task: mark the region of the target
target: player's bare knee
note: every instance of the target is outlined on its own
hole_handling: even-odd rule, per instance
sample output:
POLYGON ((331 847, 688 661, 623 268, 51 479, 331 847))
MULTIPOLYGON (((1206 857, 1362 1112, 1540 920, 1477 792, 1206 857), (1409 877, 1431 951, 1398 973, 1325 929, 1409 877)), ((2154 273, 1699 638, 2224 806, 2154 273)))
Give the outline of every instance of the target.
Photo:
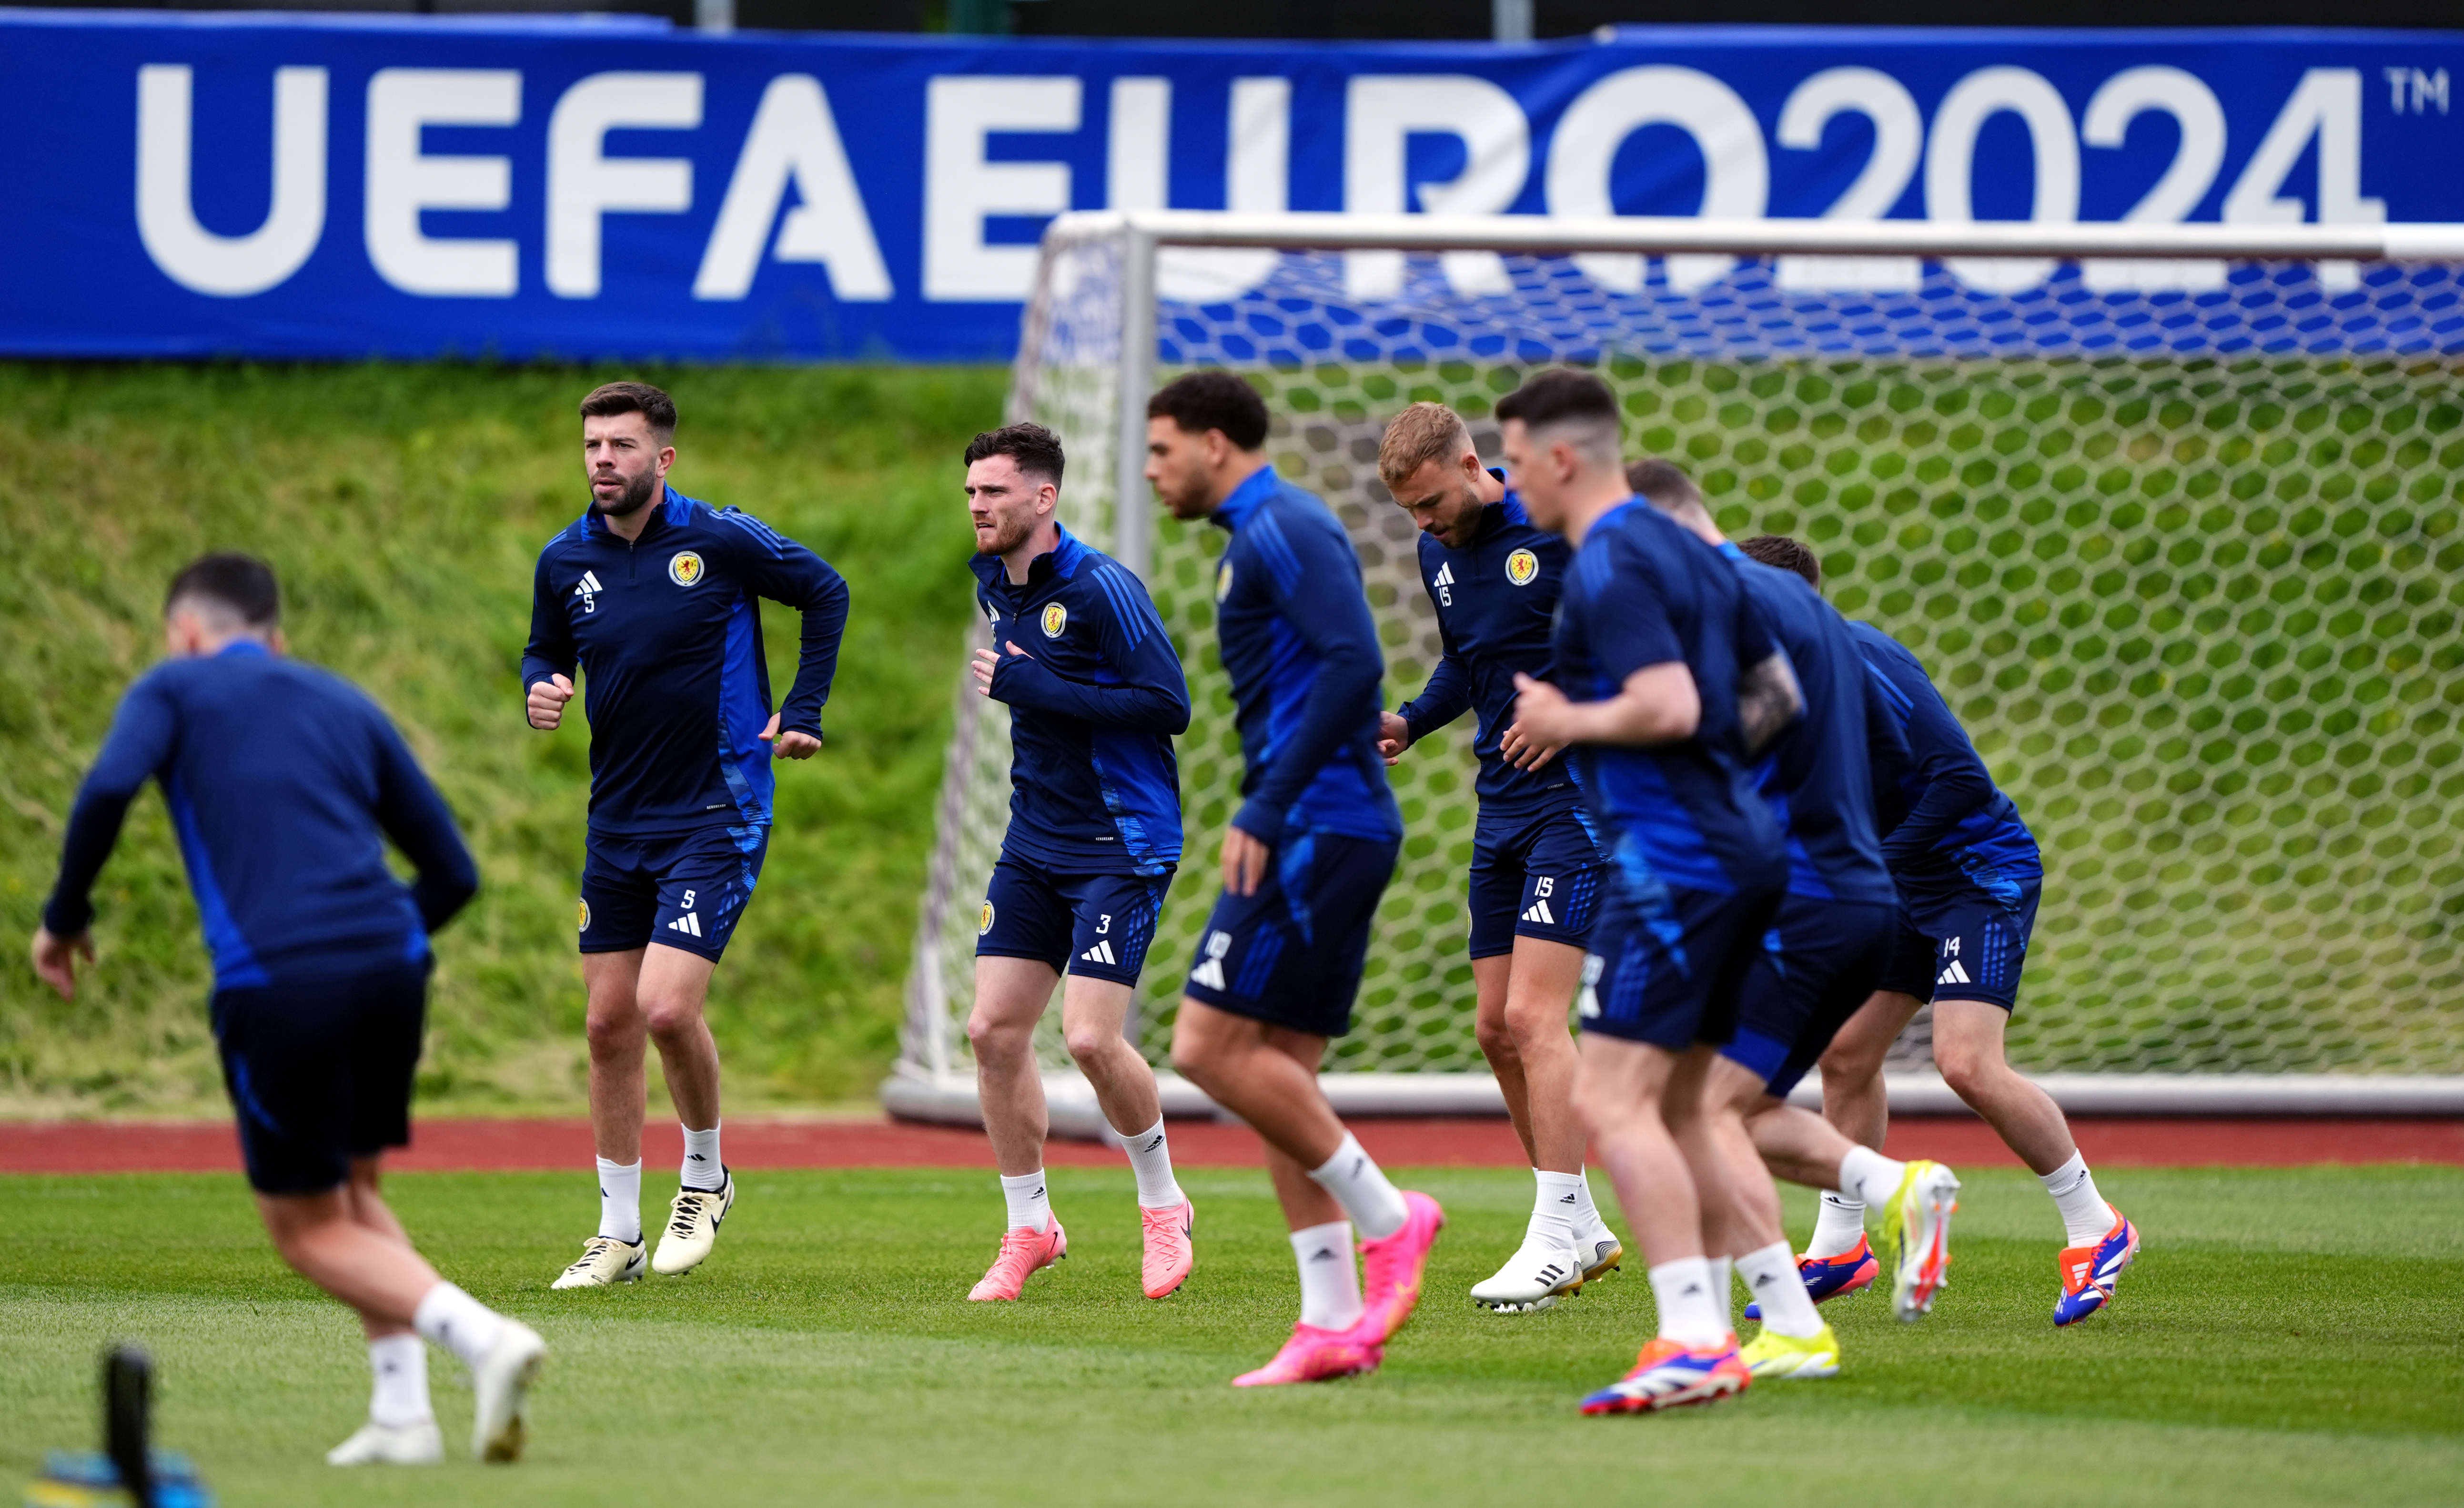
POLYGON ((1118 1031, 1099 1027, 1074 1025, 1065 1029, 1065 1045, 1072 1059, 1084 1069, 1090 1072, 1111 1062, 1118 1053, 1125 1040, 1118 1031))
POLYGON ((1935 1063, 1947 1085, 1964 1099, 1991 1089, 2011 1072, 1996 1053, 1963 1045, 1947 1044, 1938 1041, 1935 1045, 1935 1063))
POLYGON ((1475 1019, 1475 1036, 1478 1047, 1486 1060, 1493 1066, 1519 1063, 1520 1057, 1518 1035, 1512 1024, 1502 1015, 1491 1017, 1484 1014, 1475 1019))
POLYGON ((650 1037, 664 1048, 688 1041, 697 1035, 702 1026, 702 1013, 699 1002, 686 999, 655 997, 643 1002, 642 1014, 644 1025, 650 1037))

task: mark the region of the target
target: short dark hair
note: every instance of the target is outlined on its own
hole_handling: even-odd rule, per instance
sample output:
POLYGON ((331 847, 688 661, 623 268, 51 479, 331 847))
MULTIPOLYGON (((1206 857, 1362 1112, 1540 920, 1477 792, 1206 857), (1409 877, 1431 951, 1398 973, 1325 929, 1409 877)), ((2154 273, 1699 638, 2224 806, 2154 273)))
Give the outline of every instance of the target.
POLYGON ((1211 369, 1186 373, 1153 394, 1147 408, 1148 418, 1168 417, 1186 433, 1201 434, 1208 431, 1221 431, 1235 448, 1245 451, 1261 450, 1268 436, 1269 417, 1265 402, 1250 384, 1229 371, 1211 369))
POLYGON ((604 417, 637 411, 643 415, 649 428, 664 441, 671 439, 677 424, 677 409, 669 394, 652 385, 621 380, 600 386, 581 400, 580 412, 584 417, 604 417))
POLYGON ((252 629, 271 629, 280 618, 280 593, 276 575, 268 564, 254 556, 234 552, 217 552, 194 560, 174 576, 165 599, 165 615, 184 603, 193 604, 210 617, 234 619, 252 629))
POLYGON ((1493 412, 1500 423, 1517 419, 1533 431, 1570 420, 1604 421, 1613 426, 1622 423, 1616 398, 1606 384, 1593 372, 1562 367, 1539 372, 1498 402, 1493 412))
POLYGON ((996 455, 1008 455, 1022 474, 1035 476, 1059 486, 1063 478, 1066 457, 1060 437, 1045 427, 1032 423, 1019 423, 976 434, 964 451, 964 460, 967 465, 996 455))
POLYGON ((1703 505, 1705 500, 1700 489, 1687 473, 1674 463, 1659 457, 1646 457, 1630 463, 1624 471, 1627 482, 1637 495, 1663 508, 1681 507, 1688 503, 1703 505))
POLYGON ((1788 536, 1776 535, 1762 535, 1742 542, 1739 547, 1748 557, 1766 565, 1792 571, 1818 589, 1821 572, 1817 558, 1809 546, 1788 536))

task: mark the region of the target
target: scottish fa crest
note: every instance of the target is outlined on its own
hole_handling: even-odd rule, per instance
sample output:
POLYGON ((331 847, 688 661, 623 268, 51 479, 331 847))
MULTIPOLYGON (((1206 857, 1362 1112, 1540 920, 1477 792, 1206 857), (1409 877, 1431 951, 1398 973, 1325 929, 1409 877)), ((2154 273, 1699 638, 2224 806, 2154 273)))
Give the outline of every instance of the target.
POLYGON ((1506 573, 1510 583, 1519 587, 1528 586, 1536 576, 1539 567, 1536 555, 1529 548, 1518 548, 1509 555, 1506 564, 1506 573))
POLYGON ((987 935, 991 930, 995 920, 996 913, 994 904, 987 898, 980 906, 979 936, 987 935))
POLYGON ((1228 597, 1232 586, 1234 570, 1230 560, 1225 560, 1220 566, 1217 575, 1215 597, 1220 604, 1228 597))
POLYGON ((673 556, 669 564, 668 573, 674 584, 684 588, 693 587, 702 579, 705 572, 704 562, 697 552, 684 551, 673 556))
POLYGON ((1046 637, 1057 639, 1066 630, 1067 619, 1066 608, 1062 603, 1054 602, 1047 605, 1043 611, 1041 621, 1042 631, 1046 637))

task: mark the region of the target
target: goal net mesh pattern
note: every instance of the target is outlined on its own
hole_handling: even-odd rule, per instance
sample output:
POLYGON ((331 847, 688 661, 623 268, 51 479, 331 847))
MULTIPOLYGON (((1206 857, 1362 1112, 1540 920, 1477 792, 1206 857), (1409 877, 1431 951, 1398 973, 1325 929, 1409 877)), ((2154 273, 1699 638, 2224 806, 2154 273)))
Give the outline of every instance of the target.
MULTIPOLYGON (((1239 369, 1267 395, 1275 465, 1331 504, 1355 540, 1388 658, 1386 706, 1417 693, 1441 653, 1408 521, 1375 478, 1382 424, 1416 399, 1453 405, 1494 458, 1493 403, 1539 366, 1571 360, 1597 369, 1623 402, 1629 454, 1674 457, 1695 474, 1730 536, 1789 532, 1816 547, 1830 601, 1918 652, 2042 844, 2048 876, 2010 1056, 2033 1072, 2464 1073, 2464 980, 2454 936, 2464 913, 2464 311, 2456 269, 2177 263, 2041 267, 1525 256, 1472 253, 1395 262, 1397 255, 1165 251, 1157 381, 1200 364, 1239 369), (1904 288, 1892 295, 1820 292, 1823 280, 1904 288)), ((1475 814, 1469 717, 1411 751, 1393 773, 1409 837, 1381 909, 1353 1032, 1331 1054, 1330 1071, 1476 1071, 1463 891, 1475 814)), ((1140 986, 1135 1038, 1161 1064, 1180 985, 1217 890, 1217 842, 1236 806, 1242 761, 1211 624, 1217 530, 1156 516, 1148 582, 1187 665, 1197 714, 1179 746, 1189 847, 1140 986)), ((1019 359, 1011 413, 1054 427, 1068 445, 1066 520, 1090 541, 1114 539, 1121 247, 1096 240, 1050 249, 1019 359)), ((978 907, 1006 821, 1008 747, 1002 708, 962 691, 912 993, 906 1057, 961 1072, 978 907)), ((1901 1069, 1928 1061, 1923 1018, 1894 1055, 1901 1069)), ((1066 1063, 1054 1012, 1040 1042, 1049 1063, 1066 1063)))

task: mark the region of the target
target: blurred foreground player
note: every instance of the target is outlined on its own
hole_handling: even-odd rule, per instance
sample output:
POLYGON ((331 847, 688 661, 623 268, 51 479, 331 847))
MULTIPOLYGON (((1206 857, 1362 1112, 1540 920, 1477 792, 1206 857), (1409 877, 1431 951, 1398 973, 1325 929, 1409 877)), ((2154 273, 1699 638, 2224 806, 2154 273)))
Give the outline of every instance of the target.
POLYGON ((546 1352, 539 1335, 443 1280, 416 1252, 378 1191, 383 1149, 408 1144, 408 1111, 432 960, 428 940, 475 894, 478 874, 447 809, 381 709, 338 676, 284 658, 276 578, 260 560, 230 554, 203 557, 174 578, 165 610, 168 659, 132 684, 69 818, 60 873, 32 947, 35 973, 70 999, 77 958, 93 959, 91 887, 115 845, 129 804, 148 778, 159 782, 178 834, 215 973, 210 1015, 253 1189, 276 1250, 296 1271, 360 1313, 376 1379, 368 1423, 326 1457, 335 1465, 434 1463, 443 1451, 428 1390, 423 1337, 449 1347, 471 1368, 476 1401, 472 1451, 485 1461, 515 1461, 525 1444, 524 1396, 546 1352), (419 877, 406 889, 386 868, 385 837, 409 859, 419 877))
POLYGON ((1607 862, 1560 749, 1528 739, 1512 716, 1517 674, 1546 678, 1552 659, 1551 637, 1569 552, 1564 539, 1535 527, 1504 476, 1484 468, 1463 419, 1442 405, 1423 402, 1409 407, 1385 429, 1379 455, 1380 479, 1415 521, 1421 575, 1438 617, 1445 652, 1419 697, 1380 718, 1380 749, 1392 764, 1418 741, 1474 709, 1478 811, 1469 886, 1470 957, 1476 990, 1475 1031, 1535 1173, 1534 1206, 1522 1245, 1498 1272, 1471 1288, 1473 1301, 1499 1313, 1543 1309, 1617 1266, 1623 1250, 1597 1211, 1584 1174, 1585 1133, 1573 1098, 1579 1061, 1569 1023, 1607 862))
POLYGON ((1727 565, 1705 543, 1632 495, 1618 460, 1619 411, 1607 387, 1588 372, 1541 372, 1498 404, 1507 462, 1534 521, 1575 545, 1553 640, 1557 684, 1518 676, 1517 721, 1536 741, 1573 745, 1584 794, 1613 859, 1583 994, 1579 1105, 1648 1265, 1660 1329, 1624 1378, 1582 1400, 1584 1413, 1626 1413, 1711 1402, 1750 1385, 1727 1312, 1727 1251, 1732 1232, 1747 1227, 1753 1184, 1770 1188, 1742 1120, 1742 1090, 1705 1091, 1735 1030, 1739 992, 1787 880, 1781 833, 1747 778, 1747 763, 1799 709, 1793 676, 1727 565))
MULTIPOLYGON (((1786 1103, 1786 1098, 1881 978, 1897 934, 1898 902, 1874 827, 1869 756, 1868 678, 1843 620, 1800 578, 1749 559, 1724 537, 1692 479, 1674 463, 1651 458, 1629 466, 1626 477, 1639 496, 1726 557, 1795 673, 1804 713, 1780 733, 1753 773, 1788 845, 1788 887, 1742 988, 1736 1031, 1708 1074, 1709 1092, 1742 1106, 1755 1151, 1771 1171, 1827 1189, 1853 1188, 1882 1207, 1894 1265, 1894 1315, 1911 1322, 1928 1311, 1949 1259, 1948 1228, 1958 1184, 1950 1170, 1927 1160, 1902 1164, 1851 1142, 1822 1118, 1786 1103)), ((1759 1165, 1735 1170, 1746 1199, 1743 1219, 1727 1232, 1726 1250, 1754 1301, 1745 1313, 1764 1325, 1742 1355, 1757 1380, 1836 1375, 1840 1352, 1834 1330, 1821 1320, 1784 1233, 1776 1189, 1759 1165)), ((1904 755, 1896 724, 1882 718, 1879 730, 1904 755)))
POLYGON ((589 1096, 601 1201, 600 1230, 552 1286, 582 1289, 690 1271, 707 1257, 737 1194, 720 1151, 720 1062, 703 1012, 711 979, 758 881, 772 827, 773 756, 807 760, 821 747, 820 713, 828 694, 847 609, 847 586, 822 559, 743 512, 691 499, 667 484, 677 413, 668 394, 642 383, 608 383, 581 402, 589 509, 544 546, 537 566, 531 636, 521 663, 528 721, 541 732, 559 728, 577 667, 586 671, 592 790, 578 923, 588 1006, 589 1096), (686 1142, 679 1188, 655 1256, 646 1263, 639 1208, 646 1041, 655 1041, 686 1142), (799 674, 780 711, 772 713, 758 599, 767 597, 803 613, 799 674))
POLYGON ((1355 552, 1340 522, 1320 499, 1282 480, 1264 454, 1269 417, 1257 392, 1236 375, 1213 369, 1179 378, 1150 399, 1146 476, 1177 519, 1206 519, 1230 533, 1214 583, 1219 638, 1244 755, 1243 802, 1225 832, 1221 852, 1222 889, 1185 985, 1172 1050, 1179 1072, 1261 1134, 1300 1271, 1303 1311, 1290 1339, 1266 1365, 1234 1380, 1243 1386, 1316 1381, 1371 1370, 1412 1312, 1443 1213, 1429 1195, 1397 1190, 1339 1120, 1316 1080, 1329 1039, 1347 1033, 1376 909, 1400 850, 1401 823, 1375 743, 1382 661, 1355 552), (1359 1231, 1366 1284, 1352 1261, 1353 1230, 1359 1231))
MULTIPOLYGON (((1823 1057, 1824 1115, 1855 1142, 1880 1148, 1889 1121, 1881 1067, 1892 1044, 1927 1000, 1933 1004, 1933 1055, 1946 1081, 2037 1175, 2057 1206, 2067 1234, 2054 1321, 2063 1327, 2105 1307, 2140 1247, 2137 1228, 2103 1201, 2058 1107, 2043 1090, 2008 1066, 2004 1040, 2043 882, 2039 850, 2011 801, 1996 787, 1967 735, 1913 654, 1877 628, 1856 621, 1848 625, 1870 676, 1903 731, 1909 757, 1900 767, 1874 769, 1878 824, 1903 915, 1893 957, 1875 994, 1841 1030, 1823 1057)), ((1818 1289, 1862 1240, 1863 1206, 1844 1191, 1823 1196, 1813 1244, 1804 1260, 1810 1287, 1818 1289)), ((1745 552, 1819 584, 1819 568, 1811 551, 1794 540, 1768 536, 1745 542, 1745 552)))
POLYGON ((1059 438, 1042 426, 1024 423, 978 434, 965 449, 966 488, 978 552, 971 564, 995 647, 979 651, 971 668, 979 693, 1011 708, 1012 815, 980 913, 970 1034, 983 1112, 1008 1209, 999 1253, 969 1299, 1017 1299, 1029 1274, 1067 1254, 1067 1235, 1050 1208, 1042 1159, 1049 1117, 1031 1037, 1062 980, 1064 1038, 1133 1163, 1143 1231, 1142 1291, 1153 1299, 1174 1293, 1192 1272, 1194 1209, 1175 1179, 1154 1070, 1123 1035, 1133 994, 1183 843, 1173 736, 1186 730, 1191 710, 1181 664, 1142 584, 1116 563, 1069 535, 1056 516, 1066 458, 1059 438))

